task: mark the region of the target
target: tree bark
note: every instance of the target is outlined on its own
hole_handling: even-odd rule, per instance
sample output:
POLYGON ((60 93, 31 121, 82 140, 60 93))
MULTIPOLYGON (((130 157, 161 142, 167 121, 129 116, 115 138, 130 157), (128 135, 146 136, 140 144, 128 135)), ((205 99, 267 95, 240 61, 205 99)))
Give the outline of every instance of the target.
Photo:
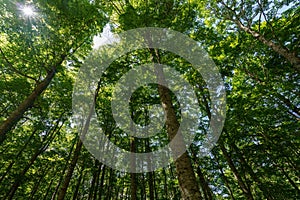
POLYGON ((106 170, 106 165, 103 165, 101 177, 100 181, 100 185, 99 190, 98 199, 101 199, 103 194, 104 181, 106 170))
MULTIPOLYGON (((196 200, 194 199, 200 200, 202 199, 196 178, 193 170, 191 161, 190 157, 187 152, 183 153, 175 162, 176 170, 178 177, 181 192, 183 200, 196 200)), ((174 107, 173 106, 171 96, 168 89, 162 85, 158 84, 158 91, 163 109, 164 109, 166 122, 165 122, 167 130, 169 140, 171 141, 177 134, 182 135, 178 130, 180 125, 177 119, 174 107)), ((161 68, 157 68, 156 71, 158 83, 162 83, 166 85, 163 69, 161 68)), ((161 63, 159 54, 158 50, 150 49, 150 54, 151 52, 153 63, 161 63)), ((171 147, 172 152, 176 152, 180 148, 185 147, 183 139, 179 141, 181 143, 171 147)))
POLYGON ((34 197, 40 186, 41 181, 44 179, 47 174, 50 167, 51 166, 47 166, 46 169, 41 170, 42 172, 39 178, 35 183, 33 188, 31 192, 31 196, 30 199, 34 199, 34 197))
POLYGON ((102 166, 101 165, 97 159, 96 158, 95 163, 93 170, 94 170, 93 173, 93 177, 90 189, 89 190, 88 200, 92 200, 94 195, 95 192, 96 194, 96 191, 95 191, 98 185, 99 180, 98 182, 100 172, 100 168, 98 168, 102 166))
POLYGON ((47 75, 44 80, 39 83, 35 88, 31 94, 11 113, 7 119, 1 123, 0 128, 0 144, 2 144, 6 137, 6 135, 14 126, 23 116, 26 111, 31 107, 32 107, 34 103, 36 100, 49 85, 55 75, 57 69, 62 63, 65 59, 67 55, 63 54, 58 62, 51 69, 47 74, 47 75))
POLYGON ((204 175, 200 167, 200 165, 197 159, 196 153, 193 148, 190 148, 193 156, 194 164, 195 162, 198 166, 197 167, 197 171, 196 171, 200 180, 200 184, 203 192, 204 198, 206 200, 211 200, 213 199, 212 194, 211 188, 209 186, 207 180, 206 180, 204 175))
POLYGON ((101 170, 103 166, 102 163, 98 163, 97 173, 96 184, 94 189, 93 198, 90 199, 95 199, 93 200, 97 199, 98 190, 100 182, 100 174, 102 170, 101 170))

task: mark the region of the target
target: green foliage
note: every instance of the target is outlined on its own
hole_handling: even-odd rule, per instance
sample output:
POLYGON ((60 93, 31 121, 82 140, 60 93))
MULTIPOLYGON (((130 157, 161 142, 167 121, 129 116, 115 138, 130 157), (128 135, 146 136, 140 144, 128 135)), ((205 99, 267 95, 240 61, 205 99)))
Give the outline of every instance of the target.
MULTIPOLYGON (((139 27, 166 27, 187 34, 205 48, 218 67, 226 85, 227 99, 226 123, 219 143, 208 156, 200 158, 198 154, 203 136, 206 132, 209 121, 210 98, 207 86, 199 73, 191 69, 191 64, 180 57, 169 52, 159 51, 162 63, 180 71, 194 88, 198 99, 202 117, 194 143, 188 152, 193 162, 193 168, 204 199, 210 199, 205 192, 211 192, 213 199, 246 199, 246 195, 237 177, 244 183, 254 199, 299 199, 299 166, 300 124, 299 73, 294 70, 293 65, 283 56, 248 33, 237 27, 236 19, 269 40, 299 57, 299 41, 300 21, 299 3, 290 1, 175 1, 171 0, 161 1, 114 1, 104 2, 96 0, 48 0, 16 1, 0 0, 0 124, 4 121, 46 76, 52 67, 57 65, 56 74, 47 88, 18 122, 0 147, 0 199, 56 199, 58 190, 61 186, 73 156, 78 138, 78 133, 71 120, 73 84, 78 70, 92 49, 92 38, 101 32, 105 24, 109 21, 113 31, 118 32, 139 27), (36 14, 32 16, 23 16, 22 7, 24 3, 34 6, 36 14)), ((112 93, 116 82, 132 68, 151 62, 151 55, 147 49, 142 49, 124 55, 113 62, 99 81, 99 90, 96 101, 96 111, 100 125, 110 140, 123 149, 130 151, 133 140, 136 146, 136 152, 145 152, 154 151, 169 142, 165 127, 154 136, 146 139, 128 137, 127 133, 119 128, 113 118, 111 109, 112 93)), ((130 199, 131 186, 132 182, 130 174, 110 169, 95 159, 86 149, 82 148, 68 188, 65 199, 130 199)), ((138 199, 150 199, 151 182, 155 199, 181 199, 179 183, 174 164, 151 173, 136 174, 137 192, 138 199)), ((141 125, 149 124, 151 120, 148 114, 152 106, 160 103, 156 83, 141 87, 133 93, 129 103, 133 121, 141 125)), ((180 122, 180 106, 175 95, 171 94, 177 117, 180 122)))

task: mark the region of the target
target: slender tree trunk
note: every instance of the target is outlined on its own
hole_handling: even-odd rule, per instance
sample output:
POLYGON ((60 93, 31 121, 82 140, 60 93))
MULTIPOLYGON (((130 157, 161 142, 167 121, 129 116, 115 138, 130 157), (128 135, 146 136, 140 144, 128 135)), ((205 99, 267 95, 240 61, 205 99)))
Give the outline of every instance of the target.
POLYGON ((99 176, 100 172, 99 166, 101 166, 98 160, 95 160, 95 164, 93 173, 93 177, 90 189, 89 191, 88 200, 92 200, 94 195, 95 192, 96 194, 96 190, 98 186, 99 181, 97 180, 99 180, 99 176))
POLYGON ((210 200, 214 199, 212 197, 212 192, 206 180, 205 179, 204 174, 202 172, 200 167, 198 165, 197 169, 197 173, 199 177, 201 186, 204 194, 204 199, 206 200, 210 200))
POLYGON ((156 185, 156 178, 155 173, 153 173, 154 185, 154 193, 155 199, 158 199, 159 197, 156 185))
POLYGON ((163 169, 162 174, 163 172, 164 180, 164 187, 163 185, 164 190, 164 194, 163 195, 165 199, 169 199, 168 196, 168 185, 167 176, 166 169, 163 169))
POLYGON ((93 198, 91 199, 96 200, 97 198, 97 196, 100 183, 100 173, 103 171, 101 170, 103 166, 102 163, 99 163, 98 165, 97 174, 97 178, 96 185, 94 189, 94 191, 93 198))
POLYGON ((48 200, 49 199, 48 196, 49 193, 52 185, 55 179, 54 177, 53 177, 50 182, 46 190, 46 194, 44 196, 43 200, 48 200))
MULTIPOLYGON (((149 192, 150 200, 154 200, 155 199, 154 196, 154 183, 153 172, 149 172, 147 173, 148 177, 149 192)), ((145 146, 146 152, 151 152, 149 141, 150 140, 145 140, 145 146)), ((151 161, 149 158, 148 163, 149 167, 151 165, 151 161)))
POLYGON ((67 172, 66 176, 65 176, 63 184, 60 190, 59 191, 57 200, 63 200, 65 197, 67 190, 68 187, 73 173, 78 160, 83 143, 82 142, 79 137, 76 145, 76 149, 75 149, 73 157, 68 169, 67 172))
POLYGON ((233 200, 235 200, 234 195, 232 194, 234 194, 227 179, 227 178, 224 173, 222 168, 218 162, 219 170, 220 170, 222 179, 223 179, 228 190, 231 198, 233 200))
POLYGON ((99 191, 98 199, 100 200, 103 194, 104 181, 106 169, 106 165, 103 165, 103 167, 102 171, 100 184, 99 191))
MULTIPOLYGON (((37 85, 29 96, 10 114, 7 119, 0 124, 0 145, 2 144, 5 139, 8 132, 12 130, 19 120, 23 117, 24 113, 32 107, 34 103, 37 99, 47 88, 51 82, 55 75, 57 70, 62 64, 68 56, 68 52, 67 54, 61 54, 61 55, 58 61, 52 66, 49 69, 46 76, 43 81, 37 83, 37 85)), ((69 54, 73 54, 85 43, 85 39, 83 41, 73 48, 69 48, 72 49, 72 53, 69 54)))
POLYGON ((56 195, 57 195, 58 191, 63 180, 63 176, 65 173, 67 169, 69 161, 70 161, 72 153, 76 143, 77 138, 75 138, 71 148, 68 156, 65 162, 66 163, 62 172, 60 178, 56 187, 55 190, 52 195, 51 200, 54 200, 56 195))
POLYGON ((1 176, 0 181, 0 185, 1 183, 9 172, 13 166, 16 161, 17 161, 19 157, 23 152, 31 140, 36 133, 38 131, 36 130, 35 129, 27 140, 26 142, 22 148, 18 153, 14 159, 5 170, 4 174, 1 176))
MULTIPOLYGON (((137 186, 136 173, 130 173, 131 179, 131 199, 133 200, 137 200, 137 186)), ((131 152, 136 152, 135 141, 133 137, 131 139, 131 152)), ((133 157, 131 159, 131 169, 135 169, 136 167, 136 159, 137 158, 133 157)))
POLYGON ((197 159, 196 153, 193 148, 189 148, 191 149, 194 161, 198 166, 197 167, 197 171, 196 171, 200 180, 200 185, 201 185, 204 196, 204 199, 207 200, 211 200, 213 199, 212 194, 211 188, 210 188, 200 167, 200 165, 197 159))
POLYGON ((240 159, 241 163, 245 166, 246 171, 250 174, 251 178, 256 182, 259 188, 263 193, 267 200, 274 200, 274 198, 268 190, 261 182, 250 166, 249 166, 244 157, 238 148, 234 143, 231 143, 231 145, 237 154, 240 159))
POLYGON ((68 169, 67 173, 65 177, 64 182, 58 194, 58 200, 63 200, 65 197, 67 190, 68 187, 70 183, 71 178, 78 160, 83 144, 82 139, 84 139, 87 133, 94 108, 96 100, 96 97, 99 91, 99 86, 96 91, 94 101, 93 99, 93 104, 91 105, 89 114, 87 118, 84 122, 82 129, 82 132, 80 133, 82 138, 79 137, 76 146, 73 157, 68 169))
POLYGON ((84 175, 82 174, 84 174, 83 170, 84 172, 84 167, 83 165, 80 171, 80 175, 77 181, 77 182, 74 193, 73 194, 73 198, 71 199, 76 200, 77 199, 79 191, 80 186, 84 175))
POLYGON ((283 172, 284 176, 288 179, 289 183, 293 186, 296 192, 300 195, 300 191, 299 188, 293 180, 292 180, 284 169, 283 167, 279 167, 282 172, 283 172))
POLYGON ((109 173, 109 179, 107 184, 106 184, 107 186, 106 191, 107 191, 105 199, 108 200, 110 200, 112 195, 112 190, 114 185, 113 183, 114 179, 113 175, 114 176, 113 170, 114 169, 110 168, 109 173))
POLYGON ((268 40, 261 34, 255 31, 248 27, 243 25, 239 20, 233 20, 238 26, 240 29, 253 36, 253 37, 261 42, 267 46, 273 49, 274 51, 282 56, 288 60, 297 71, 300 72, 300 59, 295 52, 291 52, 286 48, 279 45, 270 40, 268 40))
POLYGON ((34 186, 31 192, 31 196, 30 199, 34 199, 34 196, 38 190, 40 186, 41 181, 45 178, 46 174, 47 174, 50 167, 51 166, 47 166, 46 169, 41 170, 42 172, 42 173, 39 178, 37 182, 35 182, 34 186))
POLYGON ((251 192, 246 185, 242 179, 242 178, 239 173, 234 164, 229 154, 228 154, 222 141, 221 142, 220 140, 219 145, 226 160, 234 175, 234 176, 237 180, 239 185, 245 196, 248 200, 253 200, 253 197, 251 192))
POLYGON ((140 175, 141 178, 139 179, 141 183, 137 183, 140 185, 141 185, 140 194, 140 199, 142 200, 146 199, 146 191, 145 178, 145 174, 143 173, 141 174, 140 175))
POLYGON ((37 158, 40 154, 41 152, 39 151, 37 152, 31 157, 30 161, 22 172, 19 174, 17 179, 12 186, 9 193, 8 194, 6 198, 6 199, 11 200, 13 197, 18 188, 22 182, 24 177, 26 173, 33 164, 37 158))
POLYGON ((13 197, 18 188, 21 184, 25 175, 30 168, 34 163, 38 157, 40 155, 47 149, 50 144, 54 139, 56 135, 55 133, 60 130, 63 124, 59 127, 58 128, 59 124, 60 121, 58 120, 53 130, 50 130, 48 134, 47 135, 49 139, 47 141, 45 138, 45 144, 42 144, 42 146, 36 150, 35 154, 32 156, 29 162, 26 166, 20 173, 17 179, 12 186, 6 198, 6 199, 11 200, 13 197))

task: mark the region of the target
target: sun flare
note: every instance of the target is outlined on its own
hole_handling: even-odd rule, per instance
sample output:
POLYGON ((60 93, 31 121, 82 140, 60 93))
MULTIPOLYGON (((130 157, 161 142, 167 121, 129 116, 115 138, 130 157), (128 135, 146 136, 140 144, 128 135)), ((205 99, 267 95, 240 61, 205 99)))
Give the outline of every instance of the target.
POLYGON ((23 13, 27 16, 31 16, 35 15, 34 9, 30 6, 24 6, 22 9, 23 13))

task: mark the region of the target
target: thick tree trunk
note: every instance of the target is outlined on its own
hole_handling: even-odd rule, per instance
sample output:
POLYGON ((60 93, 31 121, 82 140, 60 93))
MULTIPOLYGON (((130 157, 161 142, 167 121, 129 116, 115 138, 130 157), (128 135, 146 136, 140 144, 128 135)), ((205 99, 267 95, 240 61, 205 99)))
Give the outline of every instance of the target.
POLYGON ((62 63, 65 59, 67 55, 62 55, 61 58, 58 63, 55 64, 47 74, 47 75, 44 80, 40 82, 29 96, 12 112, 6 120, 1 123, 0 128, 0 144, 2 144, 6 137, 6 135, 14 126, 23 116, 26 111, 31 107, 32 107, 37 98, 41 95, 41 94, 49 85, 55 75, 57 69, 62 63))
POLYGON ((234 164, 229 154, 228 154, 222 141, 221 142, 220 140, 219 145, 226 160, 234 175, 234 176, 238 182, 239 185, 246 198, 249 200, 253 200, 253 197, 251 192, 246 185, 242 179, 242 178, 239 173, 234 164))
MULTIPOLYGON (((178 177, 180 187, 183 200, 196 200, 194 199, 200 200, 202 199, 196 178, 193 170, 191 160, 187 152, 183 153, 175 162, 176 170, 178 177)), ((178 133, 180 137, 181 132, 177 133, 180 125, 177 119, 174 107, 173 106, 171 96, 168 89, 162 85, 158 84, 158 90, 162 106, 164 110, 165 114, 166 122, 165 122, 167 130, 169 140, 171 141, 178 133)), ((156 71, 158 83, 162 83, 166 85, 163 69, 158 67, 156 71)), ((151 48, 150 50, 154 63, 161 63, 160 61, 159 52, 151 48)), ((178 148, 186 147, 182 138, 179 144, 175 144, 177 145, 170 148, 174 152, 178 151, 178 148)))

